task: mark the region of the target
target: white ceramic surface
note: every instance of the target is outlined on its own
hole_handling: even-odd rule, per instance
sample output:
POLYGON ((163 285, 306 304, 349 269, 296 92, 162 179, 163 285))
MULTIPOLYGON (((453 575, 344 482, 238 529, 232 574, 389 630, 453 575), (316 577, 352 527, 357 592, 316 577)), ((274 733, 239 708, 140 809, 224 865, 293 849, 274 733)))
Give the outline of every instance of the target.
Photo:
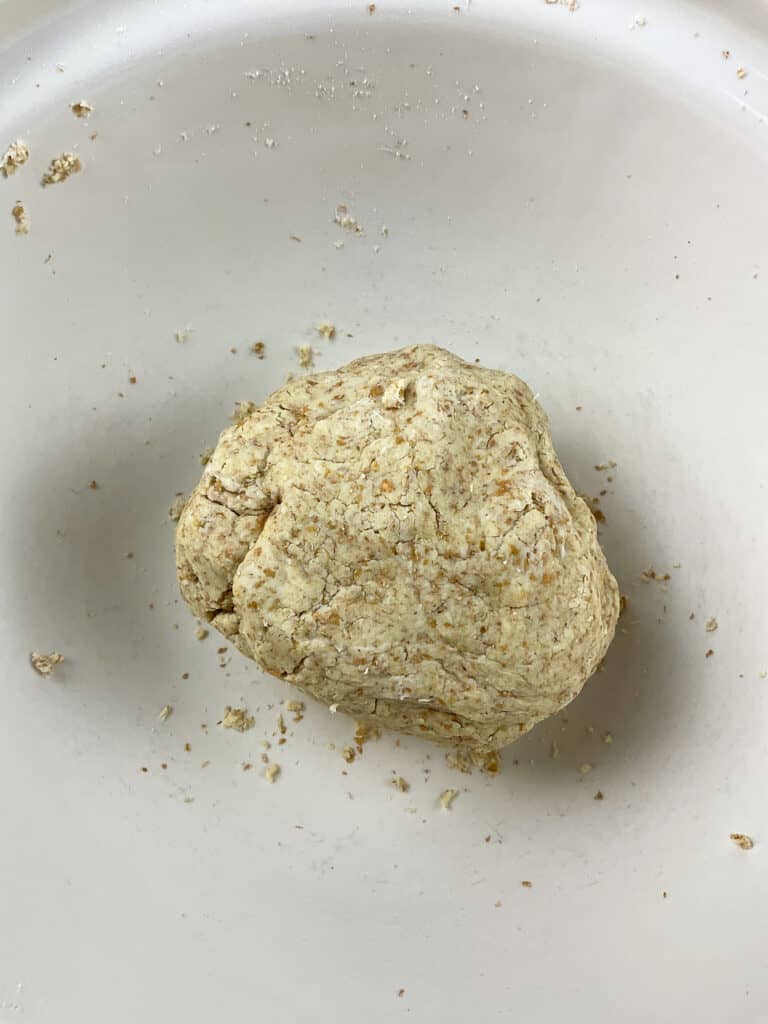
POLYGON ((481 1021, 764 1022, 768 1017, 768 811, 765 794, 768 723, 766 298, 768 278, 768 11, 765 5, 584 0, 576 11, 540 0, 429 2, 354 3, 0 1, 0 149, 19 136, 31 145, 30 163, 0 185, 0 295, 2 302, 0 593, 0 1020, 33 1024, 241 1021, 481 1021), (272 754, 284 770, 272 787, 262 778, 261 741, 272 736, 285 690, 235 654, 220 668, 216 636, 201 642, 176 594, 168 504, 199 476, 198 451, 215 440, 237 398, 259 400, 298 368, 296 345, 314 343, 320 369, 413 341, 435 342, 527 378, 550 413, 557 446, 577 488, 602 497, 604 546, 631 604, 604 669, 567 711, 507 750, 499 779, 450 772, 439 749, 386 735, 350 767, 340 758, 353 726, 315 705, 272 754), (83 158, 82 174, 44 191, 38 181, 51 156, 71 148, 83 158), (257 728, 242 735, 216 728, 225 705, 245 703, 256 714, 257 728), (60 649, 68 660, 51 680, 36 677, 28 663, 30 649, 60 649), (332 223, 335 206, 344 202, 365 230, 359 238, 332 223), (30 235, 16 237, 9 210, 18 198, 28 206, 30 235), (462 790, 450 813, 438 809, 438 794, 451 784, 462 790), (313 327, 327 317, 339 327, 335 342, 321 340, 313 327), (648 567, 673 576, 667 587, 638 581, 648 567), (87 123, 68 110, 80 98, 95 107, 87 123), (750 853, 729 842, 733 830, 755 837, 750 853), (388 784, 393 769, 412 783, 406 795, 388 784), (268 344, 263 362, 247 352, 257 338, 268 344), (591 467, 615 459, 612 483, 591 467))

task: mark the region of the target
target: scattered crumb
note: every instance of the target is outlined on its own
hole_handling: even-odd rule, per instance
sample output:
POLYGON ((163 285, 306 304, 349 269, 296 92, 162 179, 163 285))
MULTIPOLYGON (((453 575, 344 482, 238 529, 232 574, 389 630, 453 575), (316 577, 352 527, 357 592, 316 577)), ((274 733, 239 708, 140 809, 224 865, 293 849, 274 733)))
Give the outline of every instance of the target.
POLYGON ((191 327, 187 326, 177 331, 173 334, 177 343, 185 343, 193 331, 191 327))
POLYGON ((164 721, 168 719, 172 713, 173 709, 170 704, 165 704, 159 713, 158 717, 160 721, 164 721))
POLYGON ((582 775, 585 775, 591 772, 593 768, 593 764, 584 762, 586 763, 581 764, 579 770, 582 775))
POLYGON ((58 652, 51 652, 46 654, 32 651, 30 655, 30 661, 32 666, 37 673, 43 677, 47 677, 51 676, 56 666, 64 660, 64 656, 58 652))
POLYGON ((716 631, 718 628, 718 624, 717 619, 713 617, 708 619, 705 626, 705 630, 710 633, 716 631))
POLYGON ((623 594, 620 594, 619 607, 619 617, 623 616, 629 606, 629 600, 627 596, 623 594))
POLYGON ((236 425, 240 425, 253 413, 256 408, 255 402, 247 401, 240 401, 235 403, 233 411, 230 417, 231 421, 236 425))
POLYGON ((649 583, 653 581, 663 583, 668 582, 671 578, 669 573, 662 574, 658 573, 652 568, 649 568, 640 573, 640 581, 644 583, 649 583))
POLYGON ((13 175, 19 167, 23 166, 27 161, 29 157, 29 147, 22 141, 18 140, 9 146, 0 163, 0 171, 6 179, 13 175))
POLYGON ((213 446, 208 446, 201 451, 199 457, 199 461, 202 466, 207 465, 211 458, 215 450, 213 446))
POLYGON ((242 733, 254 727, 255 723, 255 718, 244 708, 233 708, 227 705, 223 719, 219 724, 224 728, 233 729, 242 733))
POLYGON ((355 749, 351 746, 345 746, 342 751, 342 756, 346 763, 351 764, 355 760, 356 756, 355 749))
POLYGON ((336 335, 336 329, 335 325, 327 321, 322 321, 317 327, 318 333, 328 340, 333 339, 336 335))
POLYGON ((502 906, 502 902, 500 899, 496 901, 494 905, 496 908, 500 908, 502 906))
MULTIPOLYGON (((405 993, 405 988, 400 988, 397 994, 399 998, 403 997, 405 993)), ((374 7, 376 6, 374 5, 369 5, 374 7)))
POLYGON ((739 67, 736 72, 737 78, 742 79, 746 78, 748 73, 744 67, 739 67))
POLYGON ((664 890, 663 892, 662 890, 662 896, 664 899, 668 898, 668 892, 664 890))
POLYGON ((377 726, 368 723, 356 722, 355 727, 354 739, 356 744, 358 753, 362 754, 365 744, 370 741, 374 741, 380 738, 381 734, 381 729, 377 726))
POLYGON ((410 790, 410 784, 401 776, 397 776, 391 780, 392 785, 401 792, 406 793, 410 790))
POLYGON ((362 227, 356 219, 350 215, 346 205, 340 203, 336 208, 333 222, 357 235, 362 235, 363 231, 362 227))
POLYGON ((43 187, 63 182, 67 180, 70 176, 82 170, 82 162, 76 155, 70 152, 65 152, 51 161, 48 169, 41 179, 41 183, 43 187))
POLYGON ((22 202, 18 202, 11 208, 11 215, 15 222, 15 233, 18 235, 25 235, 29 233, 29 220, 27 216, 25 207, 22 202))
POLYGON ((94 107, 84 100, 75 102, 70 105, 72 111, 77 118, 87 119, 93 111, 94 107))
POLYGON ((595 470, 600 472, 612 469, 616 467, 617 463, 611 459, 607 463, 596 464, 594 467, 595 470))
POLYGON ((645 16, 640 15, 636 15, 630 25, 630 29, 641 28, 646 26, 647 22, 645 16))
POLYGON ((188 740, 186 743, 185 741, 184 748, 185 752, 191 752, 192 749, 191 744, 188 740))
POLYGON ((302 368, 307 369, 314 367, 314 351, 310 345, 306 344, 298 347, 297 351, 299 359, 299 363, 302 368))
POLYGON ((99 489, 99 485, 97 481, 95 480, 91 480, 88 485, 88 489, 94 490, 99 489))
MULTIPOLYGON (((369 15, 371 15, 375 13, 376 9, 376 4, 374 3, 369 3, 368 7, 368 11, 369 15)), ((405 990, 400 990, 400 995, 405 990)))
POLYGON ((747 851, 753 849, 754 843, 751 837, 745 834, 739 833, 730 833, 730 839, 741 849, 747 851))
POLYGON ((714 650, 710 648, 706 652, 704 657, 708 659, 714 655, 714 650))
POLYGON ((274 783, 280 774, 281 770, 280 765, 273 763, 269 763, 265 769, 265 777, 268 783, 274 783))
POLYGON ((730 57, 730 51, 726 49, 725 49, 721 51, 721 55, 723 59, 728 60, 730 57))
POLYGON ((497 751, 491 751, 486 753, 473 755, 473 759, 479 766, 482 772, 489 775, 497 775, 501 773, 502 767, 501 754, 497 751))
POLYGON ((241 767, 244 772, 249 771, 253 768, 253 763, 249 762, 242 762, 241 767))
POLYGON ((593 798, 594 800, 601 801, 604 799, 604 794, 599 789, 595 794, 593 798))
POLYGON ((445 810, 450 810, 453 803, 459 794, 458 790, 454 788, 445 789, 440 795, 439 800, 441 808, 445 810))
POLYGON ((557 742, 553 740, 551 744, 550 751, 550 758, 554 759, 558 758, 559 754, 559 748, 557 742))
POLYGON ((287 731, 287 727, 283 718, 282 714, 279 714, 277 721, 277 725, 279 733, 284 736, 287 731))
POLYGON ((523 880, 522 882, 521 880, 521 886, 527 888, 531 888, 533 887, 533 883, 531 881, 527 880, 523 880))
POLYGON ((497 775, 501 773, 502 767, 501 754, 497 751, 484 752, 470 751, 463 748, 457 748, 446 753, 445 758, 448 766, 465 774, 472 774, 474 768, 478 768, 484 773, 490 775, 497 775))
POLYGON ((602 740, 606 744, 613 744, 613 736, 609 731, 603 734, 602 740))
POLYGON ((180 492, 176 494, 173 502, 167 511, 170 519, 175 522, 178 522, 186 504, 186 496, 180 492))
POLYGON ((256 341, 249 347, 249 352, 260 359, 264 359, 266 351, 266 344, 262 341, 256 341))

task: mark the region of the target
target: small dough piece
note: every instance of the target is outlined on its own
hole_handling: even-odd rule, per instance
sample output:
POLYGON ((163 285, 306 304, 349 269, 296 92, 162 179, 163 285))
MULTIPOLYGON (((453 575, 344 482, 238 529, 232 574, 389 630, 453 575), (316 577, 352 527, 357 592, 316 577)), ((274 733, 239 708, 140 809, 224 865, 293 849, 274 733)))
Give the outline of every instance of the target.
POLYGON ((177 569, 182 595, 196 616, 209 621, 265 670, 359 720, 488 752, 510 743, 572 700, 605 656, 619 613, 619 591, 598 544, 594 516, 567 480, 551 444, 546 417, 525 383, 511 374, 471 365, 438 347, 418 346, 357 360, 338 370, 292 379, 223 434, 180 518, 176 535, 177 569))

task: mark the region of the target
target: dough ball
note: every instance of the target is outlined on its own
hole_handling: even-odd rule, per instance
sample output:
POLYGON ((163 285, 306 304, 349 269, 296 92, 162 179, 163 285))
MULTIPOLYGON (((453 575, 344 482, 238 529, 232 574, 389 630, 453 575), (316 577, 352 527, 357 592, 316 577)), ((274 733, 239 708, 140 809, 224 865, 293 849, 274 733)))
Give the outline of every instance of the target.
POLYGON ((524 382, 508 373, 469 364, 438 347, 418 346, 354 361, 341 369, 291 380, 224 433, 180 519, 177 532, 177 566, 182 595, 195 614, 208 620, 265 670, 350 715, 408 733, 486 751, 505 746, 572 700, 600 663, 613 636, 619 608, 618 588, 598 544, 594 517, 567 480, 552 446, 546 418, 524 382))

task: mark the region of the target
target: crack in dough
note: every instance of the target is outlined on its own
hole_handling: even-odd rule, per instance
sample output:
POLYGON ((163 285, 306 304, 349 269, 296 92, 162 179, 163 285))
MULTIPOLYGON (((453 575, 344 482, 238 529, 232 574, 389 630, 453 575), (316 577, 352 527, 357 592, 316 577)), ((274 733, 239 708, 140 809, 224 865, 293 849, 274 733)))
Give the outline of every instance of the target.
POLYGON ((593 514, 569 483, 553 449, 546 418, 526 384, 513 375, 467 363, 437 347, 417 346, 357 360, 342 368, 290 381, 223 434, 180 518, 176 538, 178 577, 183 597, 196 616, 206 619, 267 671, 339 710, 398 730, 483 751, 507 745, 573 699, 599 665, 613 636, 619 609, 618 589, 599 546, 593 514))

